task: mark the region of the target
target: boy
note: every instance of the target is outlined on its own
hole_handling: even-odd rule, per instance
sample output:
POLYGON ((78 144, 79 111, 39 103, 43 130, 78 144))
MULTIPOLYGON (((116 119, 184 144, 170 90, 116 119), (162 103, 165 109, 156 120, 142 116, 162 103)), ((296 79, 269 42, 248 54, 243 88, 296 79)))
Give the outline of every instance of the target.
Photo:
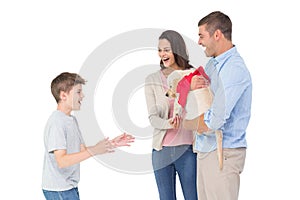
POLYGON ((77 74, 65 72, 57 76, 51 83, 51 91, 57 103, 57 110, 53 112, 48 121, 45 128, 44 135, 45 151, 43 172, 42 187, 44 195, 47 200, 66 199, 79 200, 79 195, 77 187, 79 180, 80 167, 79 163, 95 155, 113 152, 114 148, 122 146, 129 146, 129 143, 134 142, 134 137, 125 133, 111 140, 107 138, 104 139, 93 146, 85 147, 77 121, 75 116, 71 115, 72 111, 80 110, 81 102, 84 97, 82 90, 82 86, 86 81, 77 74))

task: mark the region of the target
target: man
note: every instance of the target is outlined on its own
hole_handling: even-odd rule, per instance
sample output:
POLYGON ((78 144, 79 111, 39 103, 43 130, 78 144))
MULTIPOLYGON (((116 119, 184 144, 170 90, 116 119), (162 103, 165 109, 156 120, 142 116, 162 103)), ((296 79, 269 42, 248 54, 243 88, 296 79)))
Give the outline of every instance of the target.
MULTIPOLYGON (((235 45, 233 45, 231 36, 232 30, 232 24, 230 18, 222 12, 217 11, 209 14, 200 20, 198 24, 199 32, 199 39, 198 44, 204 48, 206 56, 212 57, 206 66, 205 70, 210 78, 210 87, 214 95, 214 99, 211 108, 201 116, 198 125, 195 147, 197 153, 197 165, 198 199, 203 200, 234 200, 238 199, 240 180, 239 176, 243 169, 245 161, 247 144, 246 141, 246 129, 248 125, 250 117, 252 93, 252 83, 250 74, 242 58, 239 54, 235 45), (216 137, 210 133, 220 129, 223 133, 223 169, 219 168, 216 148, 217 146, 216 137)), ((196 76, 192 78, 191 86, 191 90, 203 87, 204 81, 202 76, 196 76)))

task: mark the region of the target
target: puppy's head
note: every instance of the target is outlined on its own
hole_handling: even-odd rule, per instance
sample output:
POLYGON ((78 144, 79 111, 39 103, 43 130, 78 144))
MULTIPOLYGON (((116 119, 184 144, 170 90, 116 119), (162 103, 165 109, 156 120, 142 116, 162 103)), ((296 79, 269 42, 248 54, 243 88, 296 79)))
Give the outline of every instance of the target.
POLYGON ((166 96, 172 98, 176 98, 176 94, 177 86, 180 80, 186 75, 192 72, 193 72, 192 68, 191 70, 176 70, 174 71, 170 74, 169 75, 167 79, 167 83, 169 88, 167 92, 166 91, 166 96))
POLYGON ((176 98, 176 90, 179 80, 180 79, 173 79, 172 84, 169 85, 169 88, 167 92, 166 91, 166 96, 170 98, 176 98))
POLYGON ((176 94, 173 93, 171 89, 169 89, 166 93, 165 95, 168 97, 172 98, 176 98, 176 94))

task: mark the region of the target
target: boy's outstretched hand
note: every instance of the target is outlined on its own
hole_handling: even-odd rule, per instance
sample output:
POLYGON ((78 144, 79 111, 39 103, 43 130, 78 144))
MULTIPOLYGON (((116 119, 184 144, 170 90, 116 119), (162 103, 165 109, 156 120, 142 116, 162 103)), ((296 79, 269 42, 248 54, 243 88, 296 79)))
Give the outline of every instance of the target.
POLYGON ((124 133, 120 135, 111 140, 110 141, 112 145, 116 148, 116 147, 129 146, 130 146, 129 142, 130 143, 134 142, 135 138, 131 135, 126 133, 124 133))
POLYGON ((93 146, 87 147, 87 149, 92 156, 106 153, 111 153, 115 151, 113 149, 115 148, 111 143, 109 140, 108 136, 107 138, 104 139, 100 141, 95 145, 93 146))
MULTIPOLYGON (((92 156, 106 153, 110 153, 114 152, 114 148, 125 146, 130 146, 130 143, 134 142, 135 138, 131 135, 126 133, 124 133, 120 135, 111 140, 110 141, 108 137, 98 142, 96 145, 85 148, 89 151, 89 152, 92 156)), ((82 146, 81 149, 82 151, 85 150, 82 146)))

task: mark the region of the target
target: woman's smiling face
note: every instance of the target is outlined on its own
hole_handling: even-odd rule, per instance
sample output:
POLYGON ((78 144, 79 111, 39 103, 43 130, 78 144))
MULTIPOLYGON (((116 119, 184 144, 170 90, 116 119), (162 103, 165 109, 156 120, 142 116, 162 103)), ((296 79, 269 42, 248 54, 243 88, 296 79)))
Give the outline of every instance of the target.
POLYGON ((165 39, 161 39, 159 40, 158 49, 158 54, 162 61, 162 62, 165 67, 175 67, 178 65, 175 62, 175 58, 171 48, 171 45, 169 41, 165 39))

